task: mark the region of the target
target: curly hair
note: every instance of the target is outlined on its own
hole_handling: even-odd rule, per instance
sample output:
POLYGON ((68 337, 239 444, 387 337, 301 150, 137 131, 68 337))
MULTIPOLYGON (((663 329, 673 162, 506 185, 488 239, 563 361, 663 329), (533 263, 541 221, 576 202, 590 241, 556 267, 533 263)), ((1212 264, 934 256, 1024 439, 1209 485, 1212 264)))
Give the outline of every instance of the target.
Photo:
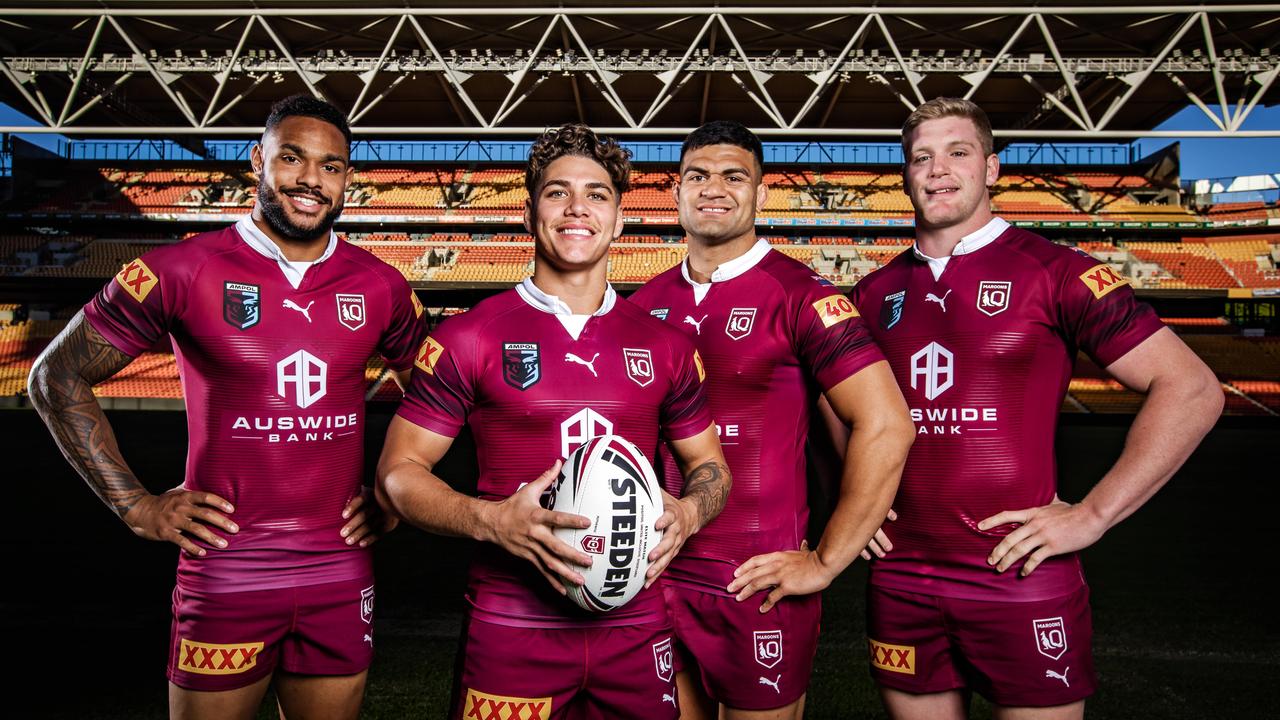
POLYGON ((572 123, 544 132, 532 145, 526 166, 525 185, 531 199, 536 198, 538 188, 548 167, 557 159, 567 156, 581 156, 595 161, 605 169, 616 192, 616 201, 620 202, 622 194, 628 190, 630 178, 630 151, 619 146, 615 139, 599 136, 586 124, 572 123))
POLYGON ((341 132, 349 146, 352 141, 352 134, 345 115, 333 105, 308 95, 297 94, 285 98, 273 104, 265 124, 264 133, 268 133, 288 117, 311 117, 331 124, 341 132))
POLYGON ((978 105, 966 99, 946 97, 937 97, 922 104, 913 111, 902 127, 901 140, 904 158, 910 155, 911 135, 918 126, 927 121, 948 117, 959 117, 969 119, 977 130, 984 155, 991 155, 994 151, 994 143, 991 125, 987 115, 978 105))

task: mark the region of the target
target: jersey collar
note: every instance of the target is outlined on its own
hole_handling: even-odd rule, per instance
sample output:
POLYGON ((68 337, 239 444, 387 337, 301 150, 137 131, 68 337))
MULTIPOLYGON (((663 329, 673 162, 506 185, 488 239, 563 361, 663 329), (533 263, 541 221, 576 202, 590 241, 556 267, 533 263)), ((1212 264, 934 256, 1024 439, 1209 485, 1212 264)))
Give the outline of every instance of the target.
MULTIPOLYGON (((517 292, 526 303, 539 310, 558 316, 570 316, 575 315, 568 306, 556 296, 546 293, 534 284, 531 277, 524 279, 516 288, 517 292)), ((591 316, 603 316, 613 308, 616 302, 617 294, 611 284, 607 284, 602 304, 591 316)))
POLYGON ((235 228, 247 245, 263 256, 276 262, 282 272, 293 287, 297 289, 307 268, 314 264, 323 262, 331 257, 336 250, 338 242, 336 234, 331 230, 328 243, 322 256, 315 261, 307 262, 292 262, 286 259, 279 247, 258 228, 250 215, 246 215, 235 223, 235 228))
POLYGON ((949 256, 938 258, 931 257, 921 251, 918 242, 913 243, 912 250, 915 257, 927 263, 936 282, 941 275, 951 257, 973 253, 990 244, 1006 231, 1011 225, 1001 217, 993 217, 987 224, 975 231, 963 237, 949 256))
POLYGON ((691 277, 688 267, 689 261, 687 257, 680 265, 682 277, 693 288, 695 305, 700 304, 707 294, 714 283, 727 281, 735 278, 745 273, 759 263, 768 253, 771 249, 770 243, 760 237, 753 246, 745 253, 718 266, 711 274, 710 283, 699 283, 691 277))

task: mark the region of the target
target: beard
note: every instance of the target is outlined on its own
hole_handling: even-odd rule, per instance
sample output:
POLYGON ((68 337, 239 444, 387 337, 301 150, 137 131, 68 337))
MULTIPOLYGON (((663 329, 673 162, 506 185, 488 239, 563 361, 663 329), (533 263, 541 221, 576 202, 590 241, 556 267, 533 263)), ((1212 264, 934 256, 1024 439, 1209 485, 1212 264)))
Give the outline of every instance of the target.
POLYGON ((294 222, 287 213, 279 193, 265 183, 261 181, 258 186, 257 201, 261 208, 264 221, 283 238, 296 241, 311 241, 329 234, 334 223, 343 210, 341 201, 335 204, 323 194, 307 191, 306 193, 320 202, 331 205, 331 209, 326 213, 311 227, 304 227, 294 222))

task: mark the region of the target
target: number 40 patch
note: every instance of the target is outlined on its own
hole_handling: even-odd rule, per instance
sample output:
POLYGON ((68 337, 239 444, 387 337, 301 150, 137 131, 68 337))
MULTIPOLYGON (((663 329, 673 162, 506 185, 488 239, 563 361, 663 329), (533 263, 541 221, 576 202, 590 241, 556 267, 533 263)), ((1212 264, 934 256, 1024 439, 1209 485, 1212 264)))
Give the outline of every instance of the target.
POLYGON ((817 312, 825 327, 830 327, 847 319, 860 316, 858 311, 847 297, 839 294, 834 294, 813 303, 813 307, 817 312))

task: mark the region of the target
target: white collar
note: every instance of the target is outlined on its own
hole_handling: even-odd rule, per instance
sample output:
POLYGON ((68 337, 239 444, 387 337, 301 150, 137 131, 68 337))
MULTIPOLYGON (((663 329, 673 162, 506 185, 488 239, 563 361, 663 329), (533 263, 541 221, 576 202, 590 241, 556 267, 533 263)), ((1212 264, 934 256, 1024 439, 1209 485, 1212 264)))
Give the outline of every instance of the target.
POLYGON ((688 257, 680 264, 682 276, 693 289, 694 293, 695 305, 700 304, 710 290, 711 285, 717 282, 724 282, 742 275, 759 263, 768 253, 771 249, 770 243, 760 237, 753 246, 746 252, 739 256, 721 264, 712 272, 709 283, 699 283, 692 278, 689 271, 689 261, 688 257))
POLYGON ((335 253, 338 241, 336 234, 330 229, 328 244, 322 256, 314 261, 289 261, 277 245, 261 231, 254 222, 251 215, 246 215, 234 224, 242 239, 255 251, 267 258, 276 261, 285 277, 296 290, 300 284, 302 277, 311 265, 325 261, 335 253))
POLYGON ((970 254, 990 244, 1008 229, 1010 223, 999 217, 994 217, 981 228, 963 237, 952 251, 951 255, 939 258, 930 257, 920 250, 918 241, 913 244, 912 249, 916 258, 927 262, 935 281, 939 279, 951 257, 958 255, 970 254))
MULTIPOLYGON (((1009 223, 1000 217, 993 217, 987 224, 972 233, 965 235, 951 252, 952 256, 972 253, 988 245, 996 239, 1010 227, 1009 223)), ((920 251, 918 240, 913 245, 913 251, 916 257, 923 260, 939 260, 944 258, 933 258, 920 251)))
MULTIPOLYGON (((574 315, 573 311, 562 301, 556 296, 548 294, 536 286, 530 277, 525 279, 515 288, 521 297, 531 306, 542 311, 559 316, 566 315, 574 315)), ((617 294, 611 284, 607 284, 602 304, 591 316, 601 316, 609 312, 616 304, 617 294)))
MULTIPOLYGON (((761 237, 748 251, 737 257, 723 263, 716 268, 711 274, 710 283, 721 282, 733 279, 743 274, 758 264, 771 249, 770 244, 761 237)), ((689 260, 687 256, 681 265, 682 275, 686 281, 695 286, 702 284, 692 279, 688 268, 689 260)))

